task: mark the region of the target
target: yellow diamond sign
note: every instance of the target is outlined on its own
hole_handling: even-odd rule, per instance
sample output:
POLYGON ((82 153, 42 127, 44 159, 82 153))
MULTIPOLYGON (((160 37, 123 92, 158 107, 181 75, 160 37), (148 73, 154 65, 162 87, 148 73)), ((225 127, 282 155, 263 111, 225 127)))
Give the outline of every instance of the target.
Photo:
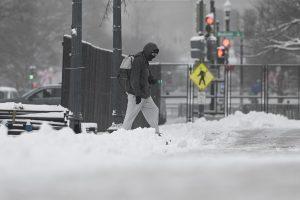
POLYGON ((190 78, 194 83, 201 91, 205 90, 214 78, 214 77, 208 69, 204 63, 200 63, 195 69, 191 75, 190 73, 190 78))

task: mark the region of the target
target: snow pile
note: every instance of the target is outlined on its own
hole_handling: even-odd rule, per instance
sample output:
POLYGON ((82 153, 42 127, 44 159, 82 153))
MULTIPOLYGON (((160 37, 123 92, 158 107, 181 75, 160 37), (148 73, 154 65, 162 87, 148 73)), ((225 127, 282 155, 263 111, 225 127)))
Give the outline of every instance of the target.
POLYGON ((258 129, 274 128, 281 129, 279 128, 295 129, 300 128, 300 125, 299 120, 290 120, 284 116, 280 115, 273 114, 260 112, 251 112, 247 114, 243 114, 243 113, 238 111, 233 115, 231 115, 226 118, 221 119, 219 122, 224 128, 232 130, 242 130, 247 129, 245 130, 258 129))
POLYGON ((218 121, 208 121, 204 119, 200 119, 194 123, 166 125, 161 126, 161 132, 165 133, 165 137, 172 139, 172 143, 166 147, 164 138, 159 137, 154 134, 154 129, 150 128, 139 128, 131 131, 119 130, 111 134, 104 133, 96 134, 76 134, 69 128, 65 128, 59 131, 54 130, 45 123, 39 131, 30 133, 24 133, 19 136, 6 136, 7 131, 2 125, 0 128, 0 170, 4 172, 20 170, 19 166, 22 165, 22 170, 35 172, 39 170, 66 170, 77 168, 84 168, 92 166, 97 166, 124 165, 124 163, 133 163, 139 161, 145 161, 152 158, 159 158, 192 151, 199 151, 210 148, 212 149, 223 148, 234 143, 236 134, 236 131, 246 129, 250 130, 272 128, 279 128, 300 129, 300 125, 299 121, 289 120, 287 118, 277 115, 253 112, 245 114, 238 112, 233 115, 218 121))
POLYGON ((69 109, 63 107, 60 105, 42 105, 26 104, 10 102, 5 102, 7 103, 0 103, 0 110, 21 110, 38 111, 60 111, 65 112, 69 109))

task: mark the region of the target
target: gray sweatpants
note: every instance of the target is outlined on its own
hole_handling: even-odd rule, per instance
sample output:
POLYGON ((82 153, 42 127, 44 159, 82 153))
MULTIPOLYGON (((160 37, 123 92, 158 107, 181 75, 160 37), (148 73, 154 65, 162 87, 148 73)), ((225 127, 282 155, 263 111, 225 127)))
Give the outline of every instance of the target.
POLYGON ((139 112, 142 111, 143 114, 145 118, 151 127, 155 128, 156 133, 159 133, 158 121, 159 115, 159 110, 155 103, 154 102, 151 96, 150 97, 146 99, 142 99, 140 104, 136 104, 136 100, 135 96, 131 94, 127 94, 128 98, 128 101, 126 113, 122 128, 126 129, 127 130, 131 129, 133 123, 139 112))

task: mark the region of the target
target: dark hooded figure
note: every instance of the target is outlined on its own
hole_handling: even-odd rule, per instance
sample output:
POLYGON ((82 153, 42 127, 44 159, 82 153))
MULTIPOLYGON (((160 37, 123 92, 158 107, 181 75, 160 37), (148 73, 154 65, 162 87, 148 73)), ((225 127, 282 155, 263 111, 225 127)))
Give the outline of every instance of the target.
POLYGON ((133 123, 136 117, 141 110, 145 118, 151 127, 155 128, 155 133, 161 136, 158 125, 159 112, 158 108, 151 97, 150 84, 156 84, 157 80, 152 76, 149 67, 149 62, 157 56, 159 50, 156 44, 152 43, 147 43, 144 48, 142 52, 137 53, 134 57, 130 74, 130 85, 127 91, 128 99, 128 103, 125 118, 123 124, 123 128, 127 130, 131 129, 133 123))

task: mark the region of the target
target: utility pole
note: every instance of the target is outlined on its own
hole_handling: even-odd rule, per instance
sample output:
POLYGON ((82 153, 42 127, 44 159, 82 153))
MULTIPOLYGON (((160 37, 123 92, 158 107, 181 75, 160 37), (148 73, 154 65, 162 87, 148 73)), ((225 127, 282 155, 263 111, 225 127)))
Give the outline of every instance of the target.
POLYGON ((230 18, 231 8, 231 4, 229 0, 227 0, 224 5, 225 19, 225 31, 230 31, 230 18))
POLYGON ((69 104, 71 108, 73 113, 73 117, 71 120, 71 129, 72 127, 76 134, 81 132, 81 123, 82 119, 81 108, 81 80, 82 58, 82 0, 72 0, 72 11, 71 40, 71 76, 70 93, 69 104))
POLYGON ((121 23, 121 0, 113 0, 113 55, 112 60, 111 81, 111 95, 112 117, 112 126, 108 129, 111 130, 116 130, 118 126, 122 123, 122 118, 121 113, 120 104, 118 101, 120 98, 119 86, 118 83, 117 76, 120 64, 121 64, 122 50, 122 44, 121 23))
POLYGON ((196 9, 196 31, 198 34, 201 33, 203 34, 204 30, 204 4, 203 0, 201 0, 197 2, 196 7, 197 11, 196 9))

